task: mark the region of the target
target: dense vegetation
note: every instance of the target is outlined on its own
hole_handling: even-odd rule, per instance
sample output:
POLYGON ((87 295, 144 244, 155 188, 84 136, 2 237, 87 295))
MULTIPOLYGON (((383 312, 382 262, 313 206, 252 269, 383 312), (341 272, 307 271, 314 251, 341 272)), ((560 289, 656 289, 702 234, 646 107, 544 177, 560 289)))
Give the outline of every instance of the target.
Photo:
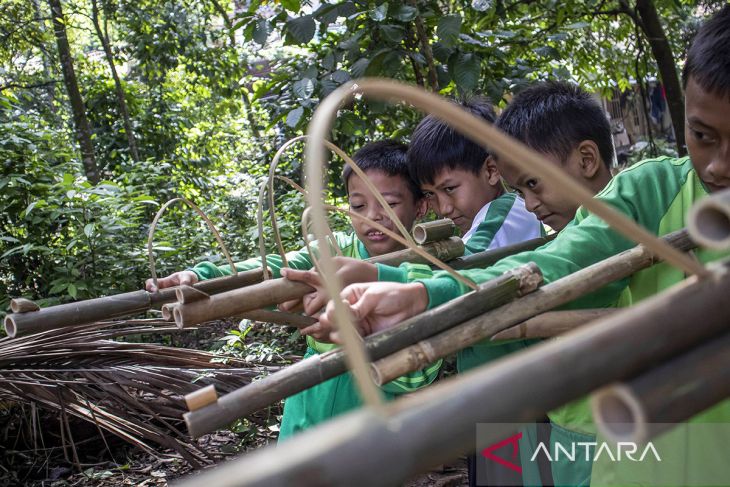
MULTIPOLYGON (((149 224, 162 202, 180 195, 196 201, 216 222, 233 254, 240 258, 254 253, 256 189, 276 148, 292 136, 302 134, 317 103, 343 82, 362 76, 389 76, 452 96, 479 90, 500 104, 532 79, 572 79, 604 95, 651 75, 662 77, 675 125, 682 124, 681 94, 672 91, 687 42, 700 20, 722 3, 678 0, 485 0, 459 1, 409 0, 340 2, 181 0, 5 0, 0 15, 0 203, 0 305, 5 309, 9 295, 51 301, 83 298, 138 288, 149 274, 145 245, 149 224)), ((177 206, 165 213, 154 238, 159 271, 168 272, 219 254, 211 235, 192 212, 177 206)), ((342 110, 331 138, 349 153, 367 140, 385 136, 406 138, 419 116, 407 108, 360 102, 342 110)), ((300 246, 299 225, 302 204, 296 193, 280 185, 277 190, 280 225, 289 248, 300 246)), ((281 172, 299 181, 302 162, 299 146, 281 164, 281 172)), ((336 184, 339 164, 333 164, 331 175, 332 199, 343 196, 336 184)))

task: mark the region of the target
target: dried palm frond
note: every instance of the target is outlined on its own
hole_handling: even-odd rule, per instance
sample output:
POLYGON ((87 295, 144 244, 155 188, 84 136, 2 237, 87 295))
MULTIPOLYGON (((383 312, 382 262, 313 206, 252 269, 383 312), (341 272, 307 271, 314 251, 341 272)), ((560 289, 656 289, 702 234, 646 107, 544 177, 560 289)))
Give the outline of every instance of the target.
POLYGON ((258 376, 276 370, 276 366, 254 365, 237 359, 197 350, 170 347, 151 343, 134 343, 115 341, 117 337, 154 333, 170 333, 180 331, 168 323, 152 320, 133 320, 95 323, 91 325, 61 328, 13 339, 0 339, 0 400, 40 406, 60 413, 62 436, 66 435, 73 446, 72 432, 68 424, 68 415, 84 419, 150 453, 156 453, 154 444, 176 451, 194 467, 208 462, 208 454, 189 439, 181 426, 182 414, 187 411, 183 396, 205 385, 212 384, 221 392, 228 392, 246 384, 258 376))

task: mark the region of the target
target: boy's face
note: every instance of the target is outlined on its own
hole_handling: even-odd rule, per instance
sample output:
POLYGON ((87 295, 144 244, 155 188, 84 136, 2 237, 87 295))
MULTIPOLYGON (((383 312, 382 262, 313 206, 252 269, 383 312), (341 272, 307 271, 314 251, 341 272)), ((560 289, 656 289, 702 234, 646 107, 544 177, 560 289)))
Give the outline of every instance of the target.
POLYGON ((491 201, 501 194, 500 176, 493 162, 485 162, 481 170, 476 174, 469 170, 445 168, 436 175, 432 184, 422 184, 421 188, 430 207, 440 218, 450 218, 461 231, 463 236, 471 227, 474 218, 484 205, 491 201))
MULTIPOLYGON (((561 188, 547 185, 539 178, 523 171, 513 165, 502 160, 498 160, 498 166, 504 180, 524 198, 526 209, 534 214, 543 223, 550 226, 556 232, 562 230, 574 217, 579 205, 570 199, 565 197, 565 193, 561 188)), ((581 160, 581 153, 577 149, 571 152, 566 162, 553 155, 544 153, 540 154, 550 162, 561 167, 570 175, 578 180, 581 180, 580 164, 581 160)))
POLYGON ((685 108, 686 114, 685 135, 687 147, 694 167, 707 189, 711 192, 716 192, 730 187, 730 116, 730 101, 726 98, 721 97, 705 91, 690 77, 687 82, 685 93, 685 108))
MULTIPOLYGON (((383 196, 406 229, 410 230, 415 220, 423 215, 425 208, 422 200, 416 200, 406 180, 400 176, 391 176, 381 170, 370 170, 365 173, 375 187, 383 196)), ((350 210, 354 213, 368 218, 397 233, 397 228, 388 217, 381 205, 362 180, 357 174, 353 173, 349 177, 347 185, 350 210)), ((375 228, 369 223, 353 216, 351 222, 357 236, 363 243, 371 256, 376 256, 402 249, 402 245, 390 237, 384 234, 375 228)))

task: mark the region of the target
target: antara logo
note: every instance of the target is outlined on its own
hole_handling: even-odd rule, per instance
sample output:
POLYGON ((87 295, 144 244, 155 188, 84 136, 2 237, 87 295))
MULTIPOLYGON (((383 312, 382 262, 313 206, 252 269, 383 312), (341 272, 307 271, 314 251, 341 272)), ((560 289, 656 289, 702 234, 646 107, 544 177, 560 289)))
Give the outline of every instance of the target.
POLYGON ((529 461, 535 461, 540 454, 544 455, 550 462, 560 460, 561 456, 570 461, 575 461, 576 457, 583 458, 587 461, 594 461, 600 458, 604 454, 614 462, 622 461, 623 458, 636 462, 641 462, 648 454, 652 454, 657 461, 662 461, 654 445, 650 442, 646 445, 638 459, 634 456, 639 449, 638 444, 631 442, 618 442, 614 450, 612 450, 608 443, 603 442, 599 443, 595 442, 572 442, 569 451, 563 444, 555 443, 552 454, 552 456, 547 446, 541 441, 529 461), (591 447, 595 448, 595 454, 591 457, 591 447), (577 455, 582 447, 584 455, 577 455))

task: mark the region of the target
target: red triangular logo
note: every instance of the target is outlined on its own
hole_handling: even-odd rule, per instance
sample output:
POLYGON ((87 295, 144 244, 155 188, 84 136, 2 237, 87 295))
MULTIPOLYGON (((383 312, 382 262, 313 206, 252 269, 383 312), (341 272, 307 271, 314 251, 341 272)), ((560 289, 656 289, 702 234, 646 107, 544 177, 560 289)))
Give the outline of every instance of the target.
POLYGON ((482 450, 481 455, 488 459, 492 460, 503 466, 508 468, 522 475, 522 467, 492 453, 509 444, 513 445, 511 458, 514 459, 518 458, 519 448, 518 442, 524 434, 520 433, 494 444, 482 450))

